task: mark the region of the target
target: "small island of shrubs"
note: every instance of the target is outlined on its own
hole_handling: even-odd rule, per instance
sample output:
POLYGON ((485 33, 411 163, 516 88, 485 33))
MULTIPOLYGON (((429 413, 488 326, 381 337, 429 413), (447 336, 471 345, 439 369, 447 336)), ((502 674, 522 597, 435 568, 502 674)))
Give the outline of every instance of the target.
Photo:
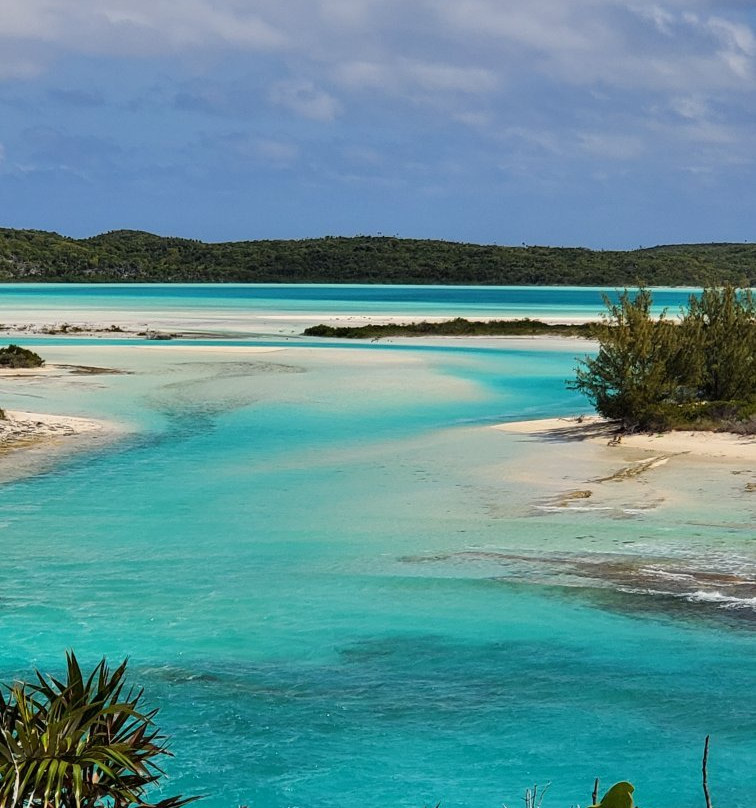
POLYGON ((450 320, 438 322, 425 321, 400 324, 368 324, 361 326, 332 326, 321 324, 304 329, 303 336, 355 339, 378 339, 384 337, 407 336, 411 337, 422 336, 528 336, 547 335, 589 337, 594 336, 595 324, 590 323, 570 324, 550 324, 539 320, 527 318, 510 320, 471 321, 461 317, 450 320))
POLYGON ((9 346, 0 348, 0 368, 9 368, 13 369, 26 368, 36 368, 44 365, 44 361, 39 355, 32 351, 11 343, 9 346))

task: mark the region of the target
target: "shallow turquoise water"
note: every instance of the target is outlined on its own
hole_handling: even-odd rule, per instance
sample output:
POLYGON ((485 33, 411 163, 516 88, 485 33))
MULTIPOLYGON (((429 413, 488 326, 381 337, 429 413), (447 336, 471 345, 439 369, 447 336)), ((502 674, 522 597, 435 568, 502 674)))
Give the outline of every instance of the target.
POLYGON ((563 386, 578 350, 351 348, 300 346, 264 354, 192 353, 172 344, 148 351, 46 340, 48 360, 120 367, 134 373, 0 386, 4 406, 110 417, 129 423, 134 431, 116 446, 76 456, 34 477, 4 485, 0 509, 0 626, 5 641, 0 666, 3 681, 37 668, 59 669, 64 649, 72 646, 85 660, 130 655, 133 679, 143 685, 174 745, 168 792, 206 793, 205 806, 466 806, 517 805, 527 784, 553 782, 544 806, 588 805, 593 778, 633 780, 641 806, 700 806, 699 770, 703 736, 712 733, 711 784, 718 805, 751 808, 756 798, 753 612, 636 593, 612 583, 572 577, 552 566, 565 558, 605 559, 636 541, 660 554, 723 554, 753 562, 748 503, 702 502, 699 511, 652 511, 624 521, 590 513, 533 515, 522 483, 488 474, 504 456, 514 466, 529 448, 513 437, 486 428, 492 421, 575 413, 587 405, 563 386))
MULTIPOLYGON (((331 314, 414 313, 421 315, 480 316, 487 314, 505 317, 527 316, 534 317, 593 317, 602 307, 602 292, 614 298, 616 290, 591 287, 496 287, 311 284, 43 284, 0 284, 0 305, 20 314, 27 310, 49 309, 62 312, 86 314, 87 310, 102 310, 142 312, 181 311, 192 313, 211 310, 301 313, 312 311, 331 314)), ((653 293, 657 311, 667 307, 674 314, 688 301, 693 288, 656 288, 653 293)))

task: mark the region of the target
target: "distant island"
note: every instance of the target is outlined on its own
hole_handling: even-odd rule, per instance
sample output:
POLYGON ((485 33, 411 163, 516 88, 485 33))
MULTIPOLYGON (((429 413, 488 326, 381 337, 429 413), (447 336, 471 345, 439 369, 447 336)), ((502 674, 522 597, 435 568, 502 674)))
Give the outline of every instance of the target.
POLYGON ((535 319, 526 318, 511 320, 472 321, 461 317, 439 322, 430 322, 426 321, 406 323, 378 324, 367 324, 359 326, 331 326, 323 323, 305 329, 302 335, 318 337, 375 340, 385 337, 406 336, 410 337, 443 336, 465 337, 470 336, 566 336, 590 338, 597 336, 599 328, 596 323, 552 324, 535 319))
POLYGON ((296 240, 267 240, 218 243, 153 235, 142 231, 119 230, 83 239, 74 239, 51 232, 0 228, 0 282, 292 283, 632 286, 640 283, 651 286, 697 286, 728 282, 738 285, 756 285, 756 244, 721 243, 659 246, 628 251, 600 251, 581 248, 483 245, 377 236, 331 237, 296 240))

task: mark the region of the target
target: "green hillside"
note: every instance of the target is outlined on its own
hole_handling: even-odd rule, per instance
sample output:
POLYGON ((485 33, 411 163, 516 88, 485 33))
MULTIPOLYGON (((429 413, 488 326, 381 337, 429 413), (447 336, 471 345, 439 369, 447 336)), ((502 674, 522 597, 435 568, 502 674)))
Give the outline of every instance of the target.
POLYGON ((162 237, 139 231, 115 231, 85 239, 74 239, 43 231, 0 229, 0 282, 251 282, 525 285, 577 285, 622 286, 643 282, 649 285, 698 285, 728 281, 756 285, 756 244, 701 244, 664 246, 628 251, 595 251, 581 248, 509 247, 384 237, 327 237, 318 239, 205 243, 196 240, 162 237))

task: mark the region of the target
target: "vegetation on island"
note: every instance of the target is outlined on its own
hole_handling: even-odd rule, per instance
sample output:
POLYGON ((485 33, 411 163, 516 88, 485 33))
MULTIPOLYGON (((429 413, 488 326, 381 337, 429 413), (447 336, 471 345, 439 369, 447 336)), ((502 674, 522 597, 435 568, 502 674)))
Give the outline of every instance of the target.
POLYGON ((32 351, 11 343, 6 347, 0 347, 0 368, 10 368, 14 369, 25 368, 34 368, 44 366, 44 361, 39 355, 32 351))
POLYGON ((321 324, 304 329, 303 335, 307 336, 358 339, 375 339, 394 336, 524 336, 544 335, 590 337, 594 335, 595 324, 590 323, 570 324, 551 324, 538 320, 527 318, 511 320, 472 321, 459 317, 452 320, 437 322, 416 322, 401 324, 368 324, 361 326, 332 326, 321 324))
POLYGON ((663 315, 657 318, 651 316, 652 294, 646 287, 634 293, 625 290, 615 304, 605 296, 607 314, 596 331, 601 346, 596 357, 585 357, 576 368, 576 377, 567 385, 586 394, 600 415, 620 421, 625 430, 665 431, 672 429, 713 430, 756 434, 756 302, 750 290, 725 285, 706 288, 700 296, 692 296, 676 322, 663 315))
POLYGON ((536 246, 497 246, 378 236, 332 237, 296 240, 264 240, 215 243, 155 235, 141 231, 119 230, 80 240, 45 231, 0 228, 0 282, 193 282, 418 284, 632 286, 642 283, 653 286, 702 286, 714 280, 756 286, 756 245, 724 243, 661 246, 624 251, 536 246))
POLYGON ((146 792, 156 784, 163 773, 155 759, 169 754, 164 738, 152 721, 158 710, 142 711, 142 690, 125 689, 126 660, 112 673, 103 659, 86 678, 74 654, 68 653, 66 675, 61 679, 47 677, 36 671, 36 682, 19 682, 0 690, 0 808, 178 808, 196 798, 169 797, 153 804, 146 801, 146 792))

